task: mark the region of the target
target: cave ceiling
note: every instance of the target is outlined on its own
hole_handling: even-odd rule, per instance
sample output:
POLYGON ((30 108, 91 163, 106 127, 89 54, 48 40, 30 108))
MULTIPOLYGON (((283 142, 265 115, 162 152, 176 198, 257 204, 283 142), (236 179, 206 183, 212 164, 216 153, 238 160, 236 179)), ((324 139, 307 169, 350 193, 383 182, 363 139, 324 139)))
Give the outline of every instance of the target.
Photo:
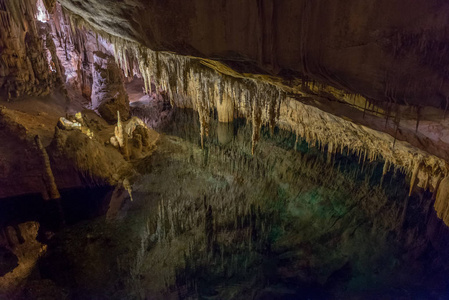
POLYGON ((156 1, 130 0, 120 1, 84 0, 60 0, 60 4, 73 13, 81 17, 95 28, 125 39, 137 42, 153 50, 167 51, 219 61, 240 73, 251 74, 265 74, 280 78, 287 84, 293 85, 304 79, 333 87, 355 94, 360 94, 379 105, 402 104, 414 106, 429 106, 444 108, 449 95, 448 72, 449 26, 449 2, 438 0, 417 0, 412 2, 400 0, 386 0, 366 2, 342 0, 296 1, 292 0, 276 1, 271 0, 251 1, 246 0, 216 1, 197 0, 187 1, 156 1))

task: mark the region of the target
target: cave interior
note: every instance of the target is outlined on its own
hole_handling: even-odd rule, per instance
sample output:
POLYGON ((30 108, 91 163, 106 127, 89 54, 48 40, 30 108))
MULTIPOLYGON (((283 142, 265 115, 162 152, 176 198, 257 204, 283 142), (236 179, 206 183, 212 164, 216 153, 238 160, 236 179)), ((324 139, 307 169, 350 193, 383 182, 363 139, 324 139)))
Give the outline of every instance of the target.
POLYGON ((0 0, 0 299, 440 299, 449 299, 449 2, 443 0, 381 0, 360 2, 356 0, 216 0, 167 1, 149 0, 0 0))

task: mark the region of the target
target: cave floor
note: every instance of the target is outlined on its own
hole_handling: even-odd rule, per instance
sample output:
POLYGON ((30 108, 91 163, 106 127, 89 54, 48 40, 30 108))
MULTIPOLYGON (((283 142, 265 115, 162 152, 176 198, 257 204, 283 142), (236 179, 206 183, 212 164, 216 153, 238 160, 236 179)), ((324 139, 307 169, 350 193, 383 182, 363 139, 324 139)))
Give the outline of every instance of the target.
MULTIPOLYGON (((449 240, 448 231, 429 206, 432 197, 424 192, 407 200, 406 182, 402 174, 388 174, 382 179, 382 163, 376 162, 359 165, 354 157, 338 155, 329 162, 325 154, 303 143, 295 147, 295 136, 281 131, 273 137, 265 129, 254 156, 251 155, 251 129, 241 121, 228 125, 214 123, 204 149, 199 146, 199 126, 195 112, 173 112, 171 125, 160 130, 162 134, 153 155, 134 163, 140 175, 133 185, 133 201, 125 196, 115 212, 74 222, 57 232, 48 242, 48 250, 26 282, 19 297, 33 299, 50 294, 69 299, 377 299, 443 299, 448 293, 448 268, 446 251, 449 240)), ((111 191, 104 191, 95 202, 109 202, 111 191)))

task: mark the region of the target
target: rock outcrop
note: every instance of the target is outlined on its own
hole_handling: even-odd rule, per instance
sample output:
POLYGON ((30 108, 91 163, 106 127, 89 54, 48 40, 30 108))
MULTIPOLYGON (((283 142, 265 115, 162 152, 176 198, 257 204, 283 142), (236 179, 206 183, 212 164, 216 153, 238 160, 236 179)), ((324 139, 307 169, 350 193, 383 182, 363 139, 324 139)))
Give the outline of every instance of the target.
POLYGON ((58 189, 76 188, 84 186, 113 185, 127 177, 132 175, 132 165, 126 161, 130 155, 132 160, 149 154, 157 141, 157 134, 146 127, 143 122, 134 117, 123 124, 123 137, 127 146, 126 151, 121 151, 109 143, 110 139, 114 134, 114 125, 110 125, 93 111, 86 110, 76 116, 70 116, 68 121, 62 125, 57 113, 63 113, 62 108, 36 114, 29 108, 34 106, 38 110, 48 109, 41 102, 26 101, 27 108, 20 107, 22 111, 14 109, 14 105, 10 103, 11 108, 0 107, 0 137, 3 142, 0 146, 0 199, 10 197, 28 194, 41 194, 45 200, 59 198, 58 189), (40 135, 39 142, 35 142, 36 135, 40 135), (73 126, 67 126, 69 121, 73 126), (122 155, 121 152, 130 154, 122 155))

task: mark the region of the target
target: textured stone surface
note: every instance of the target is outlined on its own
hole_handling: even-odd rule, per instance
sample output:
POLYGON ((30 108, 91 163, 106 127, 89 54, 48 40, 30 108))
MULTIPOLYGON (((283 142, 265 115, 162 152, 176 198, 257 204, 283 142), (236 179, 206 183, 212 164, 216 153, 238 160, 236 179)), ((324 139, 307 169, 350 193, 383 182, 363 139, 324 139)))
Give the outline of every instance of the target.
MULTIPOLYGON (((85 125, 80 129, 66 130, 55 128, 63 109, 56 104, 57 100, 51 98, 38 101, 27 101, 8 103, 9 108, 0 107, 0 171, 0 199, 29 194, 41 194, 45 199, 48 195, 46 191, 44 167, 41 160, 40 153, 34 142, 34 136, 39 135, 48 154, 51 169, 58 189, 75 188, 85 186, 94 186, 98 184, 114 184, 121 179, 121 175, 129 171, 131 166, 127 164, 120 152, 109 144, 110 137, 114 135, 114 126, 108 125, 105 121, 92 111, 82 111, 82 119, 85 125)), ((143 123, 134 118, 127 122, 123 125, 127 130, 126 138, 130 140, 128 150, 136 158, 149 154, 158 136, 154 131, 144 133, 139 128, 140 139, 133 135, 136 126, 143 123), (140 145, 135 146, 135 139, 139 139, 140 145)))
POLYGON ((92 75, 95 51, 101 51, 105 53, 111 54, 112 48, 106 50, 107 44, 101 38, 97 38, 94 32, 75 27, 72 23, 70 16, 59 4, 55 4, 53 11, 48 21, 59 58, 64 71, 65 82, 70 98, 81 98, 90 102, 91 98, 93 79, 92 75))

